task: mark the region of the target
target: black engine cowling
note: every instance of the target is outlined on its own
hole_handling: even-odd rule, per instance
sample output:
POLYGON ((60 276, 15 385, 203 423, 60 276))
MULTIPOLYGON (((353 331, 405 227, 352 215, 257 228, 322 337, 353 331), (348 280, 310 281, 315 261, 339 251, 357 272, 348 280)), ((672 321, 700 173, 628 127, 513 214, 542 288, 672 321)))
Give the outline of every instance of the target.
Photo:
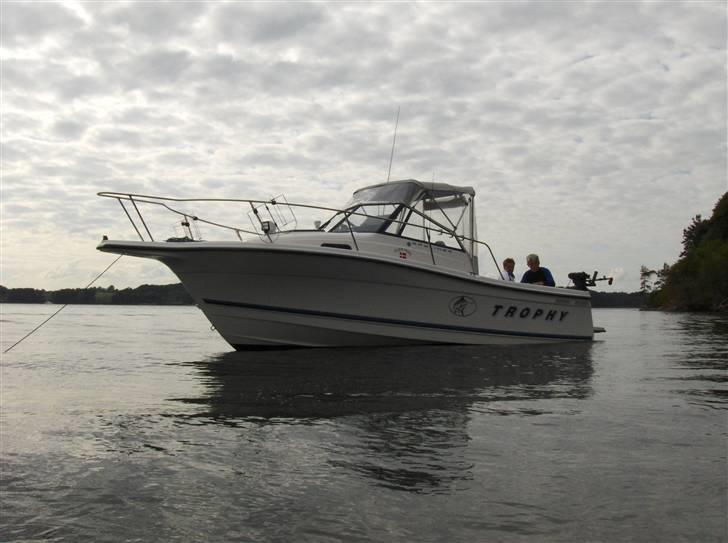
POLYGON ((598 273, 596 270, 591 277, 585 272, 572 272, 568 274, 569 279, 573 282, 573 288, 579 290, 588 290, 588 287, 596 286, 596 281, 607 281, 610 286, 613 282, 613 278, 604 276, 600 278, 597 277, 598 273))

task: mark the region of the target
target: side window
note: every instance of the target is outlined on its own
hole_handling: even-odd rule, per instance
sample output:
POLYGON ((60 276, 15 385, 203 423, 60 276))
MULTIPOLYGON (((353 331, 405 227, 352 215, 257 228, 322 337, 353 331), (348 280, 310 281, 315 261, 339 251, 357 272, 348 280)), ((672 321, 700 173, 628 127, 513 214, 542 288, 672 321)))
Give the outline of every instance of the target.
POLYGON ((402 217, 400 220, 405 222, 405 224, 397 224, 397 229, 390 233, 398 233, 401 229, 401 236, 412 239, 422 241, 426 240, 425 232, 423 227, 426 221, 421 214, 422 212, 422 202, 420 201, 415 204, 414 211, 403 207, 402 217))
POLYGON ((423 217, 416 215, 412 215, 406 225, 401 235, 404 237, 408 238, 422 241, 426 241, 426 235, 425 231, 423 227, 423 217))
POLYGON ((400 231, 407 226, 405 222, 409 213, 409 209, 404 206, 400 206, 398 210, 392 214, 390 218, 391 222, 387 227, 385 231, 388 234, 395 235, 399 235, 400 231))
POLYGON ((429 238, 431 242, 436 245, 440 245, 455 249, 462 249, 456 238, 450 233, 444 231, 433 223, 429 223, 429 238))
MULTIPOLYGON (((461 249, 460 245, 457 240, 447 229, 451 228, 451 222, 443 213, 443 211, 436 207, 431 203, 419 201, 414 209, 419 212, 412 212, 408 217, 405 225, 401 233, 403 237, 415 240, 427 242, 428 240, 433 244, 457 249, 461 249), (437 225, 433 220, 443 225, 443 228, 437 225), (423 209, 427 210, 423 213, 423 209)), ((392 224, 387 232, 392 233, 396 233, 392 224)))

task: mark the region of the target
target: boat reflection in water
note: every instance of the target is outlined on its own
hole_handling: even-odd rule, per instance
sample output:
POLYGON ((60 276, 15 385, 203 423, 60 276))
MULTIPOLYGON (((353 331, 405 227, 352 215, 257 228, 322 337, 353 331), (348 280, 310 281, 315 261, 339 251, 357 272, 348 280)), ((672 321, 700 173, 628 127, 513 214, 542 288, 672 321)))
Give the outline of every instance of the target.
POLYGON ((194 364, 207 390, 201 398, 178 399, 200 407, 195 419, 244 428, 266 424, 317 425, 315 446, 325 448, 327 465, 354 471, 381 486, 416 492, 449 492, 454 484, 470 479, 473 463, 466 454, 471 438, 469 424, 474 413, 485 411, 498 414, 528 416, 554 408, 543 402, 553 399, 583 399, 592 395, 590 380, 592 373, 591 344, 574 343, 549 346, 522 346, 503 348, 473 346, 295 350, 274 352, 229 352, 194 364), (320 422, 329 421, 319 432, 320 422))

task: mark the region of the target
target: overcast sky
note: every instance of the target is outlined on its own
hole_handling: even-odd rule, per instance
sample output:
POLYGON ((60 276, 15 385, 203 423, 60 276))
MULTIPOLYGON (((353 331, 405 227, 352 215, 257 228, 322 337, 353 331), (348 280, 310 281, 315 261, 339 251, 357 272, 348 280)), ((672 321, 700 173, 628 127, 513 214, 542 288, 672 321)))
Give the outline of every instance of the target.
MULTIPOLYGON (((237 3, 233 2, 55 3, 2 1, 2 89, 2 284, 8 287, 69 288, 84 286, 115 258, 94 249, 104 233, 112 239, 137 239, 118 203, 95 196, 103 190, 189 197, 265 198, 284 193, 290 201, 336 206, 345 203, 356 188, 386 180, 397 107, 402 108, 391 176, 475 186, 480 233, 499 259, 514 256, 517 275, 525 271, 525 255, 535 251, 563 285, 568 271, 597 270, 617 277, 612 290, 638 290, 640 264, 657 267, 678 259, 683 229, 698 212, 706 217, 728 187, 726 157, 726 1, 706 2, 237 3)), ((177 281, 161 263, 126 257, 97 283, 120 287, 177 281)))

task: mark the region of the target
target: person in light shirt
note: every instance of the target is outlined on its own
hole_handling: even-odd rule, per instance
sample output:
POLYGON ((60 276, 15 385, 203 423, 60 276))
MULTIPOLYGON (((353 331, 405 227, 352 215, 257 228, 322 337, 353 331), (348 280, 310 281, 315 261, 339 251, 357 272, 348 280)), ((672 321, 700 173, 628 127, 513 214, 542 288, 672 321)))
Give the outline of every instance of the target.
POLYGON ((506 281, 515 282, 515 277, 514 272, 515 262, 513 258, 507 257, 503 262, 503 269, 500 273, 502 280, 506 281))

